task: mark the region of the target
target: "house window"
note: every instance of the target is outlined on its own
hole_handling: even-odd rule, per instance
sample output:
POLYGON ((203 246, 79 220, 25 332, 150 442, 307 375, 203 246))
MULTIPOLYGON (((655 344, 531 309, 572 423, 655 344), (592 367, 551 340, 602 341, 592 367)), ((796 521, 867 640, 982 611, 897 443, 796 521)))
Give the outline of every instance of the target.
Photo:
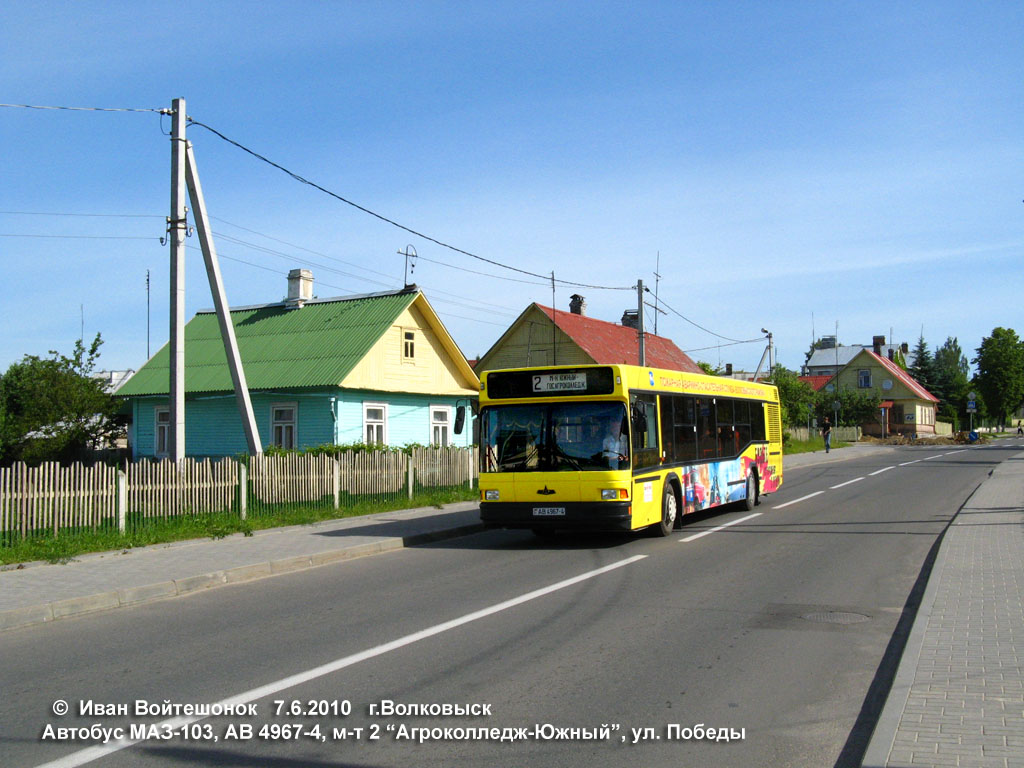
POLYGON ((450 443, 450 422, 451 410, 449 406, 430 406, 430 413, 431 444, 438 446, 448 446, 450 443))
POLYGON ((169 408, 156 408, 154 411, 154 455, 160 457, 165 457, 169 455, 169 445, 170 413, 169 408))
POLYGON ((271 405, 271 431, 273 444, 284 449, 294 449, 296 445, 297 403, 282 403, 271 405))
POLYGON ((871 379, 871 369, 862 369, 858 371, 858 388, 869 388, 872 386, 871 379))
POLYGON ((363 407, 364 435, 366 444, 387 444, 387 405, 383 403, 364 403, 363 407))
POLYGON ((415 358, 415 332, 410 330, 403 330, 403 338, 402 357, 403 361, 413 361, 415 358))

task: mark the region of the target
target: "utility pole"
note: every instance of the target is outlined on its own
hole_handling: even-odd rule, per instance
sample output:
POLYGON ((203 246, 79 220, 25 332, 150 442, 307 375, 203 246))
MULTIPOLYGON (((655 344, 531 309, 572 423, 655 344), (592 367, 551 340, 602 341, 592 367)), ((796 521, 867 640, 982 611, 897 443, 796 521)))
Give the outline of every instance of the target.
POLYGON ((185 100, 181 98, 172 99, 171 161, 171 211, 168 221, 170 249, 170 341, 169 345, 170 361, 169 456, 178 465, 185 456, 185 350, 184 346, 185 278, 185 240, 187 226, 186 191, 186 146, 185 131, 186 121, 185 100))
POLYGON ((555 295, 555 273, 553 270, 551 274, 552 298, 552 365, 557 365, 557 309, 555 305, 556 298, 555 295))
POLYGON ((644 290, 642 280, 638 280, 637 286, 638 304, 638 366, 646 366, 645 342, 644 333, 644 309, 643 294, 644 290))
POLYGON ((254 456, 262 454, 258 431, 232 321, 220 271, 191 143, 186 142, 186 157, 187 185, 211 291, 213 297, 228 365, 236 398, 236 402, 246 438, 249 454, 254 456))
POLYGON ((147 307, 147 360, 151 357, 150 350, 150 270, 147 268, 146 281, 147 307))
POLYGON ((654 275, 656 279, 655 300, 655 305, 656 313, 655 311, 654 336, 658 334, 657 324, 658 326, 659 301, 659 287, 661 274, 659 274, 660 264, 660 249, 656 256, 656 267, 654 275))

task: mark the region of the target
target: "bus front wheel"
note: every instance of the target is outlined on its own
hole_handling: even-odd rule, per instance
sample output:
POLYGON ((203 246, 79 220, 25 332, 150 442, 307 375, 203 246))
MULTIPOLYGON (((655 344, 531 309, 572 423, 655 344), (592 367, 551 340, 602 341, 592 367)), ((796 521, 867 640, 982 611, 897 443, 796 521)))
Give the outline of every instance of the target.
POLYGON ((650 528, 654 536, 665 537, 670 535, 676 524, 679 509, 678 498, 671 484, 666 483, 663 494, 661 520, 650 528))

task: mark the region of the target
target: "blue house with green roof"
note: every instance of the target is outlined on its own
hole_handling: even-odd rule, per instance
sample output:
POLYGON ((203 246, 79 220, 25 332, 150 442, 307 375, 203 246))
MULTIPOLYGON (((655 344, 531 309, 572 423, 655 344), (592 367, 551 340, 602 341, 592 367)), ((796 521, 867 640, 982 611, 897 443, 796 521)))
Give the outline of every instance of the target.
MULTIPOLYGON (((262 445, 298 449, 325 444, 373 443, 399 446, 411 443, 470 446, 471 429, 453 434, 455 408, 479 396, 479 380, 423 294, 414 286, 398 291, 324 299, 312 298, 312 274, 307 270, 291 270, 287 300, 276 303, 234 308, 230 312, 262 445)), ((215 311, 201 311, 185 326, 185 449, 188 456, 227 456, 245 453, 247 448, 215 311)), ((167 344, 114 393, 128 403, 131 417, 130 440, 133 458, 168 456, 170 349, 167 344)))

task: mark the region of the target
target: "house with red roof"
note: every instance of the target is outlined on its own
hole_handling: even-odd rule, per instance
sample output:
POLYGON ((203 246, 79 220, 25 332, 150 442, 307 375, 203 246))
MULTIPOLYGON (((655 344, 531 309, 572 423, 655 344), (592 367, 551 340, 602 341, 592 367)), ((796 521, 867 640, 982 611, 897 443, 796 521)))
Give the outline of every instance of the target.
POLYGON ((903 434, 927 435, 936 433, 936 409, 939 401, 909 374, 893 361, 870 348, 865 348, 855 355, 824 388, 830 390, 837 386, 842 389, 873 390, 882 400, 879 418, 876 422, 862 424, 864 434, 881 436, 885 427, 884 435, 903 434))
MULTIPOLYGON (((586 303, 581 296, 573 295, 568 312, 533 303, 528 306, 497 341, 480 359, 474 367, 477 373, 488 370, 537 366, 595 364, 637 364, 639 353, 638 328, 630 325, 631 313, 624 314, 625 324, 609 322, 585 315, 586 303)), ((644 333, 646 366, 698 373, 702 372, 695 362, 670 339, 644 333)))

